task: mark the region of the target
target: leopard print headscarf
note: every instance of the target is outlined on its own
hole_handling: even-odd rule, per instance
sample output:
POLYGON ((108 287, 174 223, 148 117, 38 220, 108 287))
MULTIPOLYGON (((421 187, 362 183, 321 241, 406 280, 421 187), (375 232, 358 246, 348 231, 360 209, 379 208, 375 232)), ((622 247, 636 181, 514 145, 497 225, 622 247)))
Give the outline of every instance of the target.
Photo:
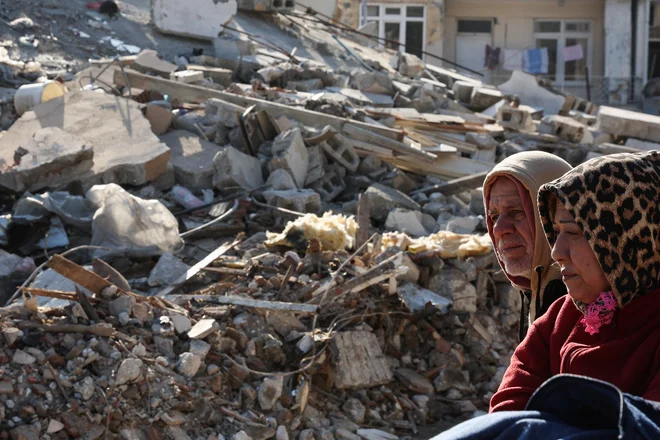
MULTIPOLYGON (((654 151, 632 154, 615 154, 592 159, 575 168, 560 178, 542 186, 539 192, 538 205, 543 228, 550 245, 554 244, 555 236, 548 206, 550 194, 554 195, 566 208, 573 217, 587 239, 609 281, 618 306, 622 308, 634 298, 652 292, 660 286, 660 208, 658 199, 660 190, 660 152, 654 151)), ((584 305, 576 302, 577 307, 584 311, 584 305)))

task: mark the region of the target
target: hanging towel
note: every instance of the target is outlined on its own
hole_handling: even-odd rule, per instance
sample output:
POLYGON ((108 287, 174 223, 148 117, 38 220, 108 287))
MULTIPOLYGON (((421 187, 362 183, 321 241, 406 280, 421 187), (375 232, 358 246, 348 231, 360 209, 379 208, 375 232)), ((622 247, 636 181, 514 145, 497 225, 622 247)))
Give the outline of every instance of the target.
POLYGON ((584 58, 583 48, 581 44, 577 44, 577 45, 565 47, 563 50, 564 61, 566 62, 580 60, 584 58))
POLYGON ((510 71, 521 70, 523 69, 523 59, 524 51, 519 50, 504 49, 503 62, 503 68, 510 71))
POLYGON ((545 48, 532 49, 525 51, 524 60, 524 70, 529 73, 536 74, 548 74, 548 69, 549 61, 548 52, 547 48, 543 47, 545 48))
POLYGON ((485 50, 485 56, 484 67, 486 67, 491 71, 496 69, 499 64, 500 60, 500 52, 501 52, 500 48, 494 48, 489 45, 486 45, 485 50))

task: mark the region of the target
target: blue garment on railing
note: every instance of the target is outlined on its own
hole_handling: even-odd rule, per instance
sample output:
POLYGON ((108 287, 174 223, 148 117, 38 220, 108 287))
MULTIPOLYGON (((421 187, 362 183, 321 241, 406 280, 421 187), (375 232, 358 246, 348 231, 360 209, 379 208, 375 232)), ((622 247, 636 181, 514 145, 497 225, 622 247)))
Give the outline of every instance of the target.
POLYGON ((660 403, 648 401, 638 397, 623 393, 617 388, 609 383, 586 377, 570 375, 558 375, 545 382, 534 394, 529 401, 525 411, 511 411, 494 413, 469 420, 433 438, 433 440, 554 440, 558 439, 573 440, 605 440, 609 439, 638 440, 660 439, 660 403))

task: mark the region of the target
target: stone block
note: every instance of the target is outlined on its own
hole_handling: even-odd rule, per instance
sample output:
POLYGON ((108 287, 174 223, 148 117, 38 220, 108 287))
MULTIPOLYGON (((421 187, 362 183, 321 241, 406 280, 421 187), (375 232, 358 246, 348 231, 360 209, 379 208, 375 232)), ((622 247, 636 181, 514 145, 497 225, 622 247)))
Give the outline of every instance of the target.
POLYGON ((85 190, 96 184, 113 182, 117 184, 138 186, 157 179, 165 170, 170 158, 170 151, 152 132, 148 120, 143 116, 138 103, 106 94, 89 91, 80 91, 67 94, 64 98, 48 101, 23 114, 6 133, 0 144, 0 163, 12 164, 17 146, 28 144, 37 132, 46 127, 57 127, 69 134, 81 139, 94 150, 93 165, 92 169, 78 180, 82 181, 85 190))
POLYGON ((312 187, 320 196, 324 202, 331 202, 346 189, 346 184, 338 173, 334 169, 326 173, 322 178, 315 182, 312 187))
POLYGON ((257 158, 244 154, 232 147, 228 147, 216 154, 213 160, 215 172, 213 178, 213 184, 215 188, 220 189, 239 186, 244 189, 254 189, 264 185, 264 181, 260 162, 257 158))
POLYGON ((461 81, 460 80, 454 82, 452 89, 454 93, 457 100, 462 103, 467 104, 471 102, 473 90, 479 85, 473 82, 461 81))
POLYGON ((296 190, 297 186, 290 173, 284 169, 277 169, 272 172, 267 179, 266 184, 270 186, 271 189, 276 190, 296 190))
POLYGON ((497 110, 496 120, 500 126, 513 130, 524 132, 532 132, 536 131, 536 127, 533 121, 532 114, 524 108, 515 108, 508 106, 502 106, 497 110))
POLYGON ((357 170, 360 164, 360 159, 350 142, 340 134, 336 133, 334 136, 327 139, 319 144, 325 153, 335 161, 343 166, 349 171, 354 172, 357 170))
POLYGON ((388 230, 402 232, 412 236, 425 236, 429 234, 422 222, 422 213, 419 211, 412 211, 396 208, 389 213, 386 220, 385 226, 388 230))
POLYGON ((178 67, 176 64, 170 63, 159 58, 158 53, 154 50, 143 50, 137 57, 131 67, 133 69, 146 74, 154 74, 170 80, 172 73, 176 71, 178 67))
POLYGON ((186 70, 182 71, 174 72, 170 75, 170 79, 174 81, 189 84, 202 81, 204 80, 204 73, 200 71, 186 70))
POLYGON ((307 147, 309 162, 306 181, 305 182, 305 186, 309 186, 323 177, 325 173, 325 169, 326 163, 325 158, 321 150, 321 146, 315 146, 307 147))
POLYGON ((311 190, 306 189, 302 190, 276 191, 269 190, 263 193, 269 205, 302 213, 319 213, 321 206, 321 200, 319 194, 311 190))
POLYGON ((28 191, 33 192, 46 188, 65 184, 82 177, 92 169, 94 152, 92 146, 84 140, 55 127, 49 127, 37 131, 34 136, 22 144, 14 145, 16 153, 10 162, 3 158, 3 163, 0 168, 0 186, 19 193, 28 191), (18 163, 9 170, 10 165, 18 163))
POLYGON ((213 40, 223 29, 222 25, 229 22, 237 12, 237 0, 220 1, 212 0, 188 0, 184 2, 177 0, 152 0, 152 20, 156 28, 163 33, 195 38, 213 40))
POLYGON ((551 134, 557 136, 561 139, 569 142, 589 144, 593 143, 593 137, 588 129, 588 127, 572 118, 558 115, 550 115, 544 117, 538 128, 538 132, 541 133, 551 134))
POLYGON ((503 94, 499 90, 483 87, 477 87, 473 89, 472 94, 470 101, 470 105, 474 111, 481 111, 486 109, 497 103, 503 99, 503 94))
POLYGON ((198 65, 191 65, 193 64, 187 66, 187 70, 192 71, 198 72, 202 72, 204 78, 212 79, 214 83, 222 85, 226 87, 230 85, 232 81, 233 74, 233 70, 223 68, 215 67, 210 67, 198 65))
POLYGON ((475 313, 477 310, 477 294, 474 286, 468 282, 463 272, 454 268, 445 268, 430 279, 428 289, 440 295, 453 301, 453 310, 461 312, 466 312, 475 313))
POLYGON ((354 79, 355 84, 358 90, 365 93, 378 94, 382 94, 392 96, 395 94, 395 86, 389 74, 378 72, 368 72, 364 73, 361 73, 355 76, 354 79))
POLYGON ((381 184, 374 184, 367 189, 365 194, 371 205, 371 217, 378 221, 384 221, 392 210, 398 207, 410 210, 417 211, 421 210, 420 205, 406 195, 394 189, 381 184))
POLYGON ((299 188, 303 188, 305 185, 309 163, 309 156, 300 129, 296 128, 281 134, 274 140, 272 148, 273 159, 271 161, 271 167, 273 170, 282 168, 290 173, 299 188))
POLYGON ((382 169, 382 161, 374 155, 370 154, 362 159, 360 164, 358 168, 358 172, 363 175, 368 175, 381 169, 382 169))
POLYGON ((212 188, 213 184, 214 166, 214 158, 222 148, 217 145, 207 141, 185 130, 177 130, 160 137, 161 141, 171 149, 171 162, 174 168, 175 177, 177 182, 186 187, 193 190, 198 189, 207 189, 212 188))

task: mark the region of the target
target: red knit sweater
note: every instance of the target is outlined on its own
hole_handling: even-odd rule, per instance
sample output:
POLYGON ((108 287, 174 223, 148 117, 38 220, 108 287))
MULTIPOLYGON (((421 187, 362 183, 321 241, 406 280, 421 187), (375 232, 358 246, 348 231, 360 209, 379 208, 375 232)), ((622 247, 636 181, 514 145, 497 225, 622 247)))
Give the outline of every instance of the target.
POLYGON ((531 396, 546 380, 555 375, 567 373, 586 376, 609 382, 623 391, 649 400, 660 401, 660 289, 650 294, 636 298, 622 309, 617 310, 612 323, 601 328, 598 334, 589 335, 580 322, 583 316, 577 309, 568 295, 556 301, 544 316, 535 321, 525 339, 516 350, 499 389, 490 401, 490 412, 498 411, 523 410, 531 396))

